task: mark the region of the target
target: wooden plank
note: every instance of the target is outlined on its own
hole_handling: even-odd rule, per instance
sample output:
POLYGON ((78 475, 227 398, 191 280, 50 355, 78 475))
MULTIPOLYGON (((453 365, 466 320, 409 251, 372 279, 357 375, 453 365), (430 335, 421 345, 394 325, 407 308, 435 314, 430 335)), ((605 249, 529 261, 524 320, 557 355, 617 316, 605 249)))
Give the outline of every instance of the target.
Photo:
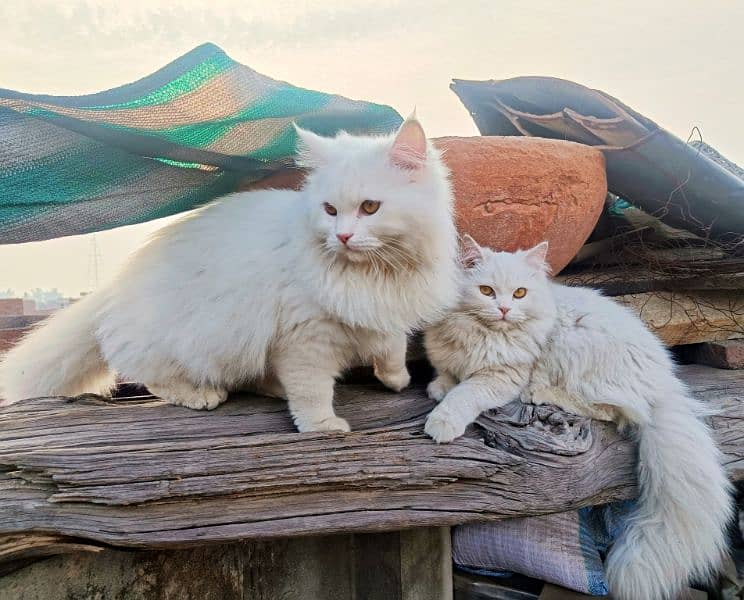
MULTIPOLYGON (((28 533, 51 535, 59 552, 67 542, 136 547, 176 547, 237 540, 340 533, 387 531, 558 512, 635 496, 635 447, 609 424, 566 417, 553 408, 513 404, 473 425, 464 437, 449 445, 435 445, 423 432, 423 422, 432 405, 419 386, 395 395, 374 384, 338 386, 337 411, 352 423, 354 433, 295 433, 283 401, 239 396, 209 414, 172 406, 158 400, 106 401, 92 397, 36 399, 0 409, 0 533, 6 562, 26 556, 28 548, 18 540, 28 533)), ((744 383, 739 373, 690 365, 681 370, 694 392, 718 412, 711 419, 732 479, 743 479, 744 383)))
POLYGON ((744 369, 744 340, 737 339, 718 342, 710 342, 679 347, 677 351, 680 357, 685 361, 725 369, 744 369))
MULTIPOLYGON (((353 593, 353 535, 348 535, 325 536, 253 542, 247 541, 238 545, 239 553, 235 564, 226 565, 225 571, 240 575, 242 582, 241 595, 235 597, 244 600, 274 600, 278 598, 285 600, 355 600, 353 593)), ((198 595, 183 594, 180 598, 198 598, 198 595)))
POLYGON ((697 292, 658 292, 617 296, 613 299, 632 309, 657 336, 668 346, 741 338, 744 337, 744 294, 740 291, 699 291, 697 292))
POLYGON ((98 554, 76 553, 33 564, 0 579, 0 600, 59 600, 73 598, 138 598, 220 600, 424 600, 451 600, 451 556, 449 552, 449 530, 422 528, 405 532, 310 537, 267 541, 249 541, 184 550, 148 551, 104 550, 98 554))
POLYGON ((402 600, 453 600, 453 582, 450 527, 440 528, 422 528, 398 532, 400 543, 402 600))
POLYGON ((605 295, 614 296, 661 291, 676 291, 687 292, 701 290, 740 290, 744 290, 744 270, 739 260, 733 272, 726 272, 722 266, 718 272, 714 270, 717 266, 712 268, 709 274, 679 273, 671 269, 667 272, 654 272, 646 266, 629 265, 622 267, 608 267, 561 274, 556 277, 556 281, 573 286, 586 286, 601 290, 605 295))
MULTIPOLYGON (((244 596, 241 544, 225 545, 167 552, 147 551, 138 552, 110 550, 95 554, 78 553, 50 558, 0 578, 0 600, 63 600, 76 599, 151 598, 161 600, 197 599, 202 600, 241 600, 245 597, 254 600, 267 600, 267 596, 244 596)), ((272 600, 281 596, 272 596, 272 600)))
POLYGON ((360 534, 354 536, 354 597, 371 600, 402 600, 400 537, 398 532, 382 533, 360 534))

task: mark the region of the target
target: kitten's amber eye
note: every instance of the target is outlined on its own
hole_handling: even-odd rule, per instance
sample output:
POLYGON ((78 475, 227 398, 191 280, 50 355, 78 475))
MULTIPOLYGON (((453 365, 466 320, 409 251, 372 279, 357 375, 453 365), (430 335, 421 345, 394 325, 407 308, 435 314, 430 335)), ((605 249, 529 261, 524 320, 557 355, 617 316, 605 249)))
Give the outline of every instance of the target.
POLYGON ((494 291, 490 286, 482 285, 479 288, 480 292, 485 295, 491 297, 489 296, 493 296, 495 292, 494 291))
POLYGON ((513 294, 513 298, 520 299, 526 296, 527 292, 527 288, 521 287, 515 290, 513 294))
POLYGON ((381 203, 378 201, 369 200, 365 200, 361 205, 362 211, 368 215, 371 215, 377 212, 379 208, 381 203))
POLYGON ((337 209, 333 206, 328 203, 324 203, 324 208, 327 214, 328 214, 332 216, 336 216, 337 214, 337 209))

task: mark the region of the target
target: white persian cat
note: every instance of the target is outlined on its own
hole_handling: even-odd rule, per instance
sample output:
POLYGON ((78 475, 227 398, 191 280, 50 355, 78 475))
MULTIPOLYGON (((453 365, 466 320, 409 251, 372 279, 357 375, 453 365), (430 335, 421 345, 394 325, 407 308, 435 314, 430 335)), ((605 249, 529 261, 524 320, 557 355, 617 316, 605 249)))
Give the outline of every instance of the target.
POLYGON ((591 289, 561 286, 548 280, 547 243, 516 253, 494 252, 465 238, 459 307, 425 332, 426 351, 438 374, 427 390, 431 398, 440 402, 427 419, 426 432, 437 442, 448 442, 459 436, 485 410, 496 408, 516 399, 537 404, 550 403, 574 413, 635 426, 638 432, 640 500, 622 535, 609 554, 606 567, 612 597, 622 600, 659 600, 673 598, 690 577, 707 577, 717 566, 726 546, 726 527, 731 515, 729 484, 711 434, 703 420, 704 409, 674 374, 673 365, 664 347, 633 313, 591 289))
POLYGON ((224 401, 231 390, 248 387, 286 398, 299 431, 350 430, 347 421, 334 415, 333 384, 343 369, 354 364, 374 364, 376 377, 396 392, 410 383, 405 364, 406 334, 439 317, 457 298, 457 237, 452 218, 453 199, 447 171, 437 151, 429 145, 419 122, 411 117, 390 137, 360 137, 342 133, 331 139, 298 129, 302 145, 299 162, 311 170, 301 191, 270 190, 239 193, 223 198, 160 230, 132 259, 114 282, 53 316, 6 355, 0 364, 0 396, 8 403, 31 397, 109 392, 116 375, 142 383, 166 401, 196 409, 212 409, 224 401))

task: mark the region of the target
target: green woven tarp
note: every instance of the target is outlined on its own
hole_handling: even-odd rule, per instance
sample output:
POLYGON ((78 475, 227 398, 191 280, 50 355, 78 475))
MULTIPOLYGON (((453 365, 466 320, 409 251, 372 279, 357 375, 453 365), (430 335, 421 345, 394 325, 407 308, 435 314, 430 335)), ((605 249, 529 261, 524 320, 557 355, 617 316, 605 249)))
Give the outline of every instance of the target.
POLYGON ((69 97, 33 95, 0 89, 0 243, 17 243, 91 232, 142 222, 189 210, 279 169, 292 166, 296 140, 293 123, 328 136, 342 129, 354 133, 384 133, 395 129, 403 120, 393 108, 305 89, 268 78, 236 62, 213 44, 204 44, 151 75, 131 84, 92 95, 69 97))

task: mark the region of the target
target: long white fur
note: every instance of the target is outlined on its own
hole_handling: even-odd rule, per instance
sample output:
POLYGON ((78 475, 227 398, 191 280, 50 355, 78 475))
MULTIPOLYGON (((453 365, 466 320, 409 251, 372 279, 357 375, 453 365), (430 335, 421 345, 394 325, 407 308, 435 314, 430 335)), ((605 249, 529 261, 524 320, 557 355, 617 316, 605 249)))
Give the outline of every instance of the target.
POLYGON ((425 332, 426 349, 438 375, 428 388, 431 397, 440 402, 426 421, 426 432, 438 442, 448 442, 460 435, 482 410, 499 407, 519 397, 527 402, 555 404, 575 413, 632 425, 637 431, 639 443, 638 471, 641 493, 637 509, 607 558, 606 569, 612 595, 620 600, 662 600, 673 598, 690 578, 703 579, 712 574, 726 550, 726 527, 731 515, 730 487, 709 429, 703 421, 704 410, 675 375, 673 365, 664 347, 633 313, 593 290, 562 286, 548 280, 545 260, 547 244, 515 253, 494 252, 467 239, 465 262, 471 267, 463 270, 459 305, 451 314, 425 332), (478 289, 483 284, 495 289, 494 297, 484 296, 478 289), (521 286, 528 292, 521 300, 512 295, 521 286), (503 318, 499 306, 510 309, 503 318))
POLYGON ((406 333, 438 318, 457 298, 457 240, 452 218, 452 195, 447 172, 437 151, 428 144, 418 121, 408 119, 396 135, 384 137, 338 136, 326 139, 300 129, 301 162, 312 169, 301 191, 257 191, 230 195, 166 227, 133 257, 115 282, 52 317, 7 354, 0 364, 0 396, 8 403, 31 397, 106 392, 114 383, 114 374, 146 384, 152 392, 175 404, 210 409, 225 400, 228 391, 247 386, 287 398, 299 430, 350 429, 346 421, 336 416, 332 404, 334 380, 344 368, 356 363, 374 363, 377 376, 390 388, 400 391, 409 381, 405 363, 406 333), (362 214, 360 204, 368 198, 382 203, 374 215, 362 214), (336 233, 352 233, 347 248, 337 238, 336 233), (325 212, 325 202, 337 209, 336 217, 325 212), (403 159, 412 153, 422 159, 415 164, 403 159))

